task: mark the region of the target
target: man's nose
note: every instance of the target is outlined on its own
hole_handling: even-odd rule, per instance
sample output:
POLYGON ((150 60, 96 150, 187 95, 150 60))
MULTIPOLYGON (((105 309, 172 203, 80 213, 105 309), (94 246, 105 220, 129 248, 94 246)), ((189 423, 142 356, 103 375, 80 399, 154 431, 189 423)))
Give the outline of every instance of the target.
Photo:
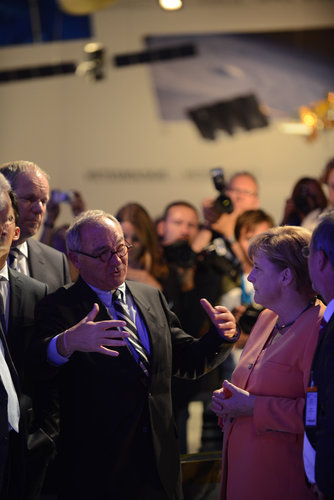
POLYGON ((45 210, 45 205, 42 201, 38 200, 39 201, 35 201, 32 205, 32 211, 35 213, 43 213, 45 210))

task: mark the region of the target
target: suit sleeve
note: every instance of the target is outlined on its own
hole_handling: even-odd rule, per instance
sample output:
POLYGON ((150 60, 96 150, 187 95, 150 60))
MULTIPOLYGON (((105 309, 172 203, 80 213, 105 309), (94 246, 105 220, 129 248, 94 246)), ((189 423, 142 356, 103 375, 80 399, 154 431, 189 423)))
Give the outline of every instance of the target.
MULTIPOLYGON (((182 378, 195 379, 200 377, 207 373, 223 362, 230 352, 236 339, 231 342, 225 341, 217 331, 213 325, 208 332, 199 339, 196 339, 182 330, 180 323, 176 315, 170 311, 162 294, 159 291, 162 306, 168 321, 171 336, 173 360, 172 365, 173 374, 182 378)), ((199 303, 197 307, 201 307, 199 303)))
POLYGON ((334 352, 334 326, 332 321, 332 328, 329 337, 329 342, 324 346, 320 369, 321 373, 321 378, 319 381, 319 402, 321 402, 318 413, 318 422, 316 438, 316 455, 315 474, 316 482, 321 492, 330 498, 334 498, 334 399, 334 372, 333 368, 334 352))

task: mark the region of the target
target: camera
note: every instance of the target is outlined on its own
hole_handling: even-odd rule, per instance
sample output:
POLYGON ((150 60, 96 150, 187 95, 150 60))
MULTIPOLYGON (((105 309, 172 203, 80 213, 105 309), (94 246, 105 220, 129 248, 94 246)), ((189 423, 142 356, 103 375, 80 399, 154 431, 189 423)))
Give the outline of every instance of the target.
POLYGON ((73 191, 62 191, 56 189, 52 191, 51 201, 54 203, 58 204, 63 202, 72 203, 73 199, 74 199, 74 195, 73 191))
POLYGON ((218 167, 210 170, 211 175, 215 188, 220 193, 215 201, 214 206, 219 214, 228 213, 233 213, 233 205, 231 200, 226 194, 225 189, 225 183, 224 176, 222 168, 218 167))
POLYGON ((177 266, 185 269, 190 268, 196 264, 197 256, 195 252, 191 248, 188 242, 183 240, 178 240, 172 244, 164 247, 164 255, 167 263, 174 264, 177 266))

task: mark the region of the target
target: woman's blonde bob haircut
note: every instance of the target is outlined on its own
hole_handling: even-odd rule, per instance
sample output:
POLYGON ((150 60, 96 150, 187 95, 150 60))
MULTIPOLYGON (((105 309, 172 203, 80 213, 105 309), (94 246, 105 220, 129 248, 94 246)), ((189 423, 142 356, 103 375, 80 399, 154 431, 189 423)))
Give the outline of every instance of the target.
POLYGON ((297 226, 279 226, 270 229, 254 237, 251 241, 248 252, 250 259, 253 261, 256 254, 260 252, 264 254, 270 262, 276 266, 279 271, 289 268, 294 276, 296 290, 313 296, 315 295, 309 275, 308 268, 308 260, 303 255, 302 249, 310 245, 311 236, 311 232, 304 228, 297 226))

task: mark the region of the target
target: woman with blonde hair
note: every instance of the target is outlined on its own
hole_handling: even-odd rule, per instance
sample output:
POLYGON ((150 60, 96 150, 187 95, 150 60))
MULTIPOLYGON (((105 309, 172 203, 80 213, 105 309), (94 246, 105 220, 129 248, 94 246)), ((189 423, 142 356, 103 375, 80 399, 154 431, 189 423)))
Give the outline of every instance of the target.
POLYGON ((315 296, 309 276, 307 259, 304 254, 309 245, 311 233, 304 228, 293 226, 271 228, 250 241, 249 254, 254 266, 247 279, 254 285, 255 301, 265 307, 252 330, 239 362, 232 375, 231 383, 224 381, 222 388, 213 393, 212 409, 223 422, 224 432, 221 499, 234 500, 240 499, 275 500, 306 500, 314 498, 312 491, 306 485, 303 466, 302 453, 304 425, 303 416, 305 396, 313 354, 317 343, 320 323, 325 307, 315 296))

